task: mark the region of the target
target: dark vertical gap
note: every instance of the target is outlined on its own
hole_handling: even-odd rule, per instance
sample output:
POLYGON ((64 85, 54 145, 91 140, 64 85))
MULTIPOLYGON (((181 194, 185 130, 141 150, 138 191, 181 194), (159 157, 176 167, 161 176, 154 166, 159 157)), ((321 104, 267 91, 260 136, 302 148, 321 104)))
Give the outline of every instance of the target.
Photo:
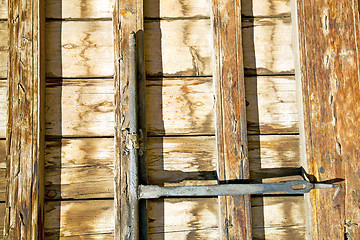
MULTIPOLYGON (((162 38, 160 14, 160 0, 152 1, 144 0, 144 18, 148 17, 146 9, 154 9, 150 13, 154 19, 153 21, 147 21, 148 24, 152 24, 153 35, 149 35, 147 36, 157 41, 147 41, 153 43, 157 44, 155 45, 148 46, 146 37, 148 33, 146 35, 147 29, 147 23, 144 24, 144 40, 145 44, 144 48, 151 49, 153 60, 158 61, 160 75, 163 75, 162 42, 162 38)), ((162 93, 163 85, 162 78, 160 77, 154 81, 157 81, 156 85, 158 89, 155 91, 160 94, 154 99, 147 99, 148 102, 155 104, 161 108, 159 112, 162 113, 155 117, 160 127, 160 132, 163 134, 156 140, 156 149, 159 153, 158 156, 161 156, 157 160, 159 165, 164 166, 164 158, 163 154, 164 150, 163 143, 163 138, 165 134, 165 130, 164 126, 163 117, 164 114, 162 105, 163 101, 162 93), (161 81, 160 85, 157 83, 161 81)), ((159 240, 165 240, 165 221, 164 198, 153 200, 148 200, 149 205, 156 202, 160 204, 160 207, 156 208, 157 210, 156 215, 151 215, 157 219, 153 219, 148 216, 147 223, 148 221, 148 229, 149 231, 147 235, 148 237, 149 232, 156 231, 156 238, 159 240), (154 222, 156 226, 152 225, 154 222)), ((148 184, 152 184, 151 180, 151 176, 148 176, 148 184)), ((152 59, 147 59, 146 54, 145 55, 145 63, 152 59)), ((164 182, 160 182, 162 183, 158 183, 159 186, 164 186, 164 182)), ((145 80, 145 85, 150 82, 145 80)), ((147 114, 152 114, 151 112, 147 112, 147 114)), ((162 171, 165 169, 161 169, 162 171)))
MULTIPOLYGON (((51 229, 52 233, 44 231, 45 233, 45 239, 60 239, 61 211, 61 201, 55 201, 50 203, 48 200, 57 199, 61 199, 61 173, 62 161, 61 157, 62 145, 62 105, 61 107, 62 99, 62 87, 63 83, 62 74, 62 40, 61 36, 62 28, 62 21, 54 22, 52 23, 56 25, 56 31, 45 31, 45 45, 52 45, 52 48, 46 47, 46 49, 57 49, 53 52, 45 52, 45 58, 47 62, 49 55, 58 54, 58 64, 52 66, 57 66, 58 70, 54 68, 52 72, 59 73, 58 83, 54 84, 57 91, 50 95, 48 90, 52 87, 48 80, 45 89, 45 120, 49 106, 46 106, 46 99, 53 98, 56 105, 51 106, 53 114, 56 114, 57 122, 59 124, 49 123, 45 122, 45 136, 47 137, 47 130, 50 124, 55 133, 61 137, 50 141, 45 141, 45 167, 44 171, 45 179, 45 197, 44 226, 46 226, 49 219, 47 219, 47 213, 52 212, 52 216, 56 216, 50 220, 55 229, 51 229), (58 158, 54 159, 54 163, 47 162, 48 149, 49 147, 56 148, 59 153, 58 158), (46 173, 50 170, 56 174, 56 184, 46 181, 46 173)), ((62 18, 62 0, 59 0, 59 8, 56 9, 56 15, 62 18)), ((46 20, 45 22, 47 27, 50 21, 46 20)), ((48 71, 46 63, 45 71, 48 71)), ((46 75, 46 80, 49 78, 46 75)))
MULTIPOLYGON (((245 60, 254 67, 254 76, 250 78, 246 78, 245 82, 248 89, 245 89, 245 96, 247 96, 246 92, 253 89, 255 100, 254 105, 250 105, 246 99, 246 104, 247 108, 252 108, 255 113, 256 111, 256 117, 255 122, 251 123, 248 122, 247 129, 251 129, 259 134, 252 137, 252 141, 248 141, 248 147, 249 151, 254 149, 255 156, 253 155, 253 159, 249 159, 249 168, 261 169, 261 160, 260 137, 260 129, 259 114, 258 103, 259 105, 257 88, 258 84, 257 75, 256 61, 255 50, 254 27, 254 19, 250 18, 244 19, 243 17, 242 22, 247 20, 250 26, 247 30, 247 34, 245 35, 243 30, 242 38, 243 36, 243 43, 249 43, 249 45, 244 45, 242 49, 248 49, 248 51, 243 51, 244 61, 244 73, 248 74, 245 64, 245 60), (245 41, 245 38, 250 38, 250 41, 245 41), (258 158, 258 161, 254 160, 258 158)), ((261 222, 261 230, 257 230, 256 232, 252 231, 254 239, 265 239, 264 218, 264 208, 262 207, 261 211, 257 211, 256 218, 257 216, 257 222, 261 222)), ((251 16, 254 16, 254 7, 253 0, 247 0, 250 2, 251 16)), ((260 195, 261 206, 264 206, 264 199, 260 195)), ((253 178, 250 174, 250 179, 253 180, 253 178)))

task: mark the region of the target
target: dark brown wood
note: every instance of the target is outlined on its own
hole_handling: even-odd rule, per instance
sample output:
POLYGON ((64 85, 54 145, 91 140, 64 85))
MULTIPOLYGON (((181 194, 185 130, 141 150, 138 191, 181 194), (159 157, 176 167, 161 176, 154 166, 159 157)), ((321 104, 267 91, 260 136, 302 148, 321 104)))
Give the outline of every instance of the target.
MULTIPOLYGON (((243 54, 242 44, 241 11, 241 0, 212 0, 212 16, 214 31, 214 47, 215 59, 214 74, 216 101, 216 126, 218 161, 218 176, 220 181, 225 182, 237 182, 249 179, 248 145, 247 140, 246 113, 243 54)), ((245 196, 229 197, 219 197, 220 211, 220 216, 219 223, 221 239, 252 239, 251 224, 251 212, 250 195, 245 196)))
POLYGON ((10 37, 9 41, 8 84, 8 109, 7 132, 7 169, 6 208, 4 234, 5 239, 43 239, 43 210, 44 188, 43 172, 44 144, 44 110, 43 106, 45 77, 44 73, 43 30, 44 25, 43 2, 38 0, 30 1, 21 1, 9 0, 9 25, 10 37))
POLYGON ((349 1, 321 0, 297 0, 297 10, 300 70, 300 74, 302 85, 302 101, 304 116, 305 164, 310 180, 319 182, 339 179, 343 179, 340 189, 315 190, 309 195, 309 213, 310 239, 360 239, 360 213, 359 209, 360 189, 358 182, 360 175, 360 125, 359 50, 359 19, 358 4, 356 0, 349 1))
MULTIPOLYGON (((131 230, 129 194, 129 156, 125 144, 126 136, 129 126, 129 77, 130 73, 129 68, 129 37, 132 32, 136 34, 138 49, 142 49, 141 45, 142 41, 144 27, 143 20, 143 0, 116 0, 114 10, 113 19, 115 58, 115 239, 132 239, 130 235, 131 230)), ((139 58, 143 58, 143 53, 138 51, 139 58)), ((144 90, 140 89, 139 95, 144 95, 144 90)), ((139 76, 145 76, 140 70, 139 76)), ((140 118, 140 129, 143 122, 140 118)), ((142 65, 138 69, 144 69, 142 65)), ((138 62, 142 62, 140 59, 138 62)))

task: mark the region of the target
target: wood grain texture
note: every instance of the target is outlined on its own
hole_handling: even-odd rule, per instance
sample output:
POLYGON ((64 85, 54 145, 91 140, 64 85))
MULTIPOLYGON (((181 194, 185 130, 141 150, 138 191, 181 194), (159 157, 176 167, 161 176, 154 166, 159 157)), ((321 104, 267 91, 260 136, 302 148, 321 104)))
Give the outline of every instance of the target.
POLYGON ((291 19, 287 17, 285 18, 277 18, 243 19, 243 31, 244 59, 245 75, 269 75, 294 74, 294 60, 291 35, 292 31, 291 19))
POLYGON ((108 18, 112 18, 112 10, 113 0, 90 0, 82 1, 60 0, 46 0, 46 18, 67 19, 85 19, 108 18))
POLYGON ((79 201, 69 201, 63 202, 59 201, 51 202, 47 202, 45 206, 45 239, 77 239, 81 238, 92 239, 114 239, 114 209, 113 200, 87 200, 82 201, 78 200, 79 201))
MULTIPOLYGON (((218 222, 218 198, 186 198, 184 199, 162 199, 149 201, 149 213, 148 217, 149 225, 149 232, 148 239, 219 239, 218 222)), ((114 239, 114 209, 112 200, 78 200, 76 201, 55 201, 46 203, 45 226, 45 233, 46 239, 77 239, 81 238, 92 239, 114 239)), ((256 221, 253 225, 254 229, 254 233, 258 239, 289 239, 290 236, 294 239, 304 239, 304 222, 301 220, 303 199, 300 195, 296 197, 254 197, 252 200, 253 209, 252 214, 256 221)))
POLYGON ((6 154, 7 165, 6 180, 6 209, 4 239, 43 239, 43 193, 44 135, 44 99, 45 65, 43 48, 44 18, 42 1, 9 1, 9 44, 8 95, 7 103, 9 115, 7 119, 6 154))
POLYGON ((8 59, 9 43, 8 38, 9 40, 9 35, 8 22, 6 21, 0 21, 0 77, 1 79, 5 79, 7 76, 7 65, 8 59))
MULTIPOLYGON (((5 80, 0 80, 0 138, 5 138, 6 136, 6 132, 7 106, 7 95, 6 97, 7 91, 7 81, 5 80)), ((1 159, 0 161, 1 163, 1 159)))
POLYGON ((76 139, 65 139, 50 141, 46 141, 45 174, 45 195, 46 199, 66 199, 103 198, 112 198, 114 191, 113 171, 114 167, 114 138, 79 138, 76 139))
MULTIPOLYGON (((45 173, 45 195, 47 199, 113 198, 114 194, 114 188, 112 171, 114 166, 114 139, 84 138, 80 139, 65 139, 46 142, 45 173)), ((167 186, 177 186, 211 184, 217 184, 216 165, 216 146, 215 137, 192 137, 148 137, 147 150, 148 180, 150 184, 157 184, 167 186)), ((260 136, 249 136, 249 155, 251 180, 255 182, 276 182, 290 180, 299 175, 299 136, 268 135, 260 136)))
MULTIPOLYGON (((113 26, 115 76, 115 169, 115 206, 115 239, 138 239, 138 228, 132 224, 132 218, 129 191, 129 155, 126 146, 126 132, 129 127, 129 79, 130 75, 129 56, 129 40, 130 34, 134 33, 136 44, 135 56, 137 67, 137 80, 142 88, 139 89, 139 97, 144 95, 145 72, 144 63, 144 50, 143 46, 144 33, 143 0, 116 0, 113 15, 113 26)), ((139 107, 139 111, 143 112, 143 109, 139 107)), ((139 125, 144 122, 140 119, 139 125)))
MULTIPOLYGON (((178 0, 174 1, 158 0, 144 0, 144 16, 148 18, 182 18, 186 17, 197 18, 203 18, 210 17, 211 8, 210 7, 210 2, 212 1, 206 0, 178 0)), ((244 16, 259 17, 269 16, 273 17, 277 17, 290 16, 290 0, 244 0, 240 2, 242 6, 241 11, 244 16)))
MULTIPOLYGON (((213 37, 214 65, 215 106, 216 112, 216 135, 217 157, 217 172, 219 181, 226 182, 246 181, 250 179, 250 175, 248 153, 247 128, 246 111, 244 69, 244 62, 243 55, 241 5, 240 1, 220 1, 214 0, 212 4, 213 37)), ((219 197, 219 217, 220 239, 252 239, 251 222, 251 210, 250 195, 242 195, 244 196, 219 197)))
MULTIPOLYGON (((211 39, 211 20, 207 19, 200 19, 194 20, 190 19, 188 20, 175 21, 163 20, 146 21, 145 26, 145 54, 146 72, 148 76, 204 76, 212 75, 211 54, 212 54, 211 39)), ((259 75, 270 75, 293 74, 294 68, 291 40, 291 18, 243 19, 243 32, 242 36, 244 47, 244 61, 245 73, 249 75, 261 74, 259 75)))
POLYGON ((111 21, 71 21, 67 22, 55 21, 51 21, 46 23, 46 46, 47 76, 50 77, 112 77, 114 73, 113 55, 112 26, 111 21))
POLYGON ((46 87, 46 136, 53 136, 77 137, 86 136, 113 136, 114 132, 114 116, 113 112, 114 106, 114 83, 113 79, 58 79, 54 80, 48 79, 46 87))
POLYGON ((324 181, 336 179, 346 179, 340 183, 341 188, 324 191, 315 191, 311 193, 308 216, 311 216, 311 239, 360 239, 360 216, 359 207, 360 191, 358 181, 360 174, 359 168, 360 120, 359 64, 360 60, 358 52, 359 46, 359 14, 357 1, 306 1, 298 0, 297 5, 297 20, 299 36, 299 64, 301 76, 305 132, 304 136, 306 149, 305 167, 313 181, 324 181))
POLYGON ((8 0, 0 0, 0 19, 7 19, 8 15, 8 0))
MULTIPOLYGON (((82 1, 60 0, 46 0, 46 17, 49 18, 67 19, 86 18, 90 19, 99 18, 112 18, 112 0, 87 0, 86 2, 82 1)), ((149 18, 210 18, 210 0, 191 0, 182 1, 178 0, 169 2, 165 0, 144 0, 144 17, 149 18)), ((290 16, 290 0, 242 0, 242 13, 244 16, 267 17, 277 17, 290 16)), ((0 18, 7 18, 6 0, 0 0, 0 18)))
MULTIPOLYGON (((46 93, 46 133, 50 136, 113 136, 114 118, 112 113, 114 102, 114 95, 113 81, 109 79, 48 79, 46 93)), ((170 79, 162 78, 148 79, 146 90, 146 119, 149 136, 157 135, 214 134, 214 118, 212 77, 194 78, 174 78, 170 79)), ((251 77, 245 78, 247 109, 248 132, 252 134, 298 133, 298 119, 294 77, 289 76, 285 77, 272 77, 251 77)), ((5 137, 5 123, 1 119, 5 122, 6 104, 6 81, 0 80, 0 137, 5 137)))

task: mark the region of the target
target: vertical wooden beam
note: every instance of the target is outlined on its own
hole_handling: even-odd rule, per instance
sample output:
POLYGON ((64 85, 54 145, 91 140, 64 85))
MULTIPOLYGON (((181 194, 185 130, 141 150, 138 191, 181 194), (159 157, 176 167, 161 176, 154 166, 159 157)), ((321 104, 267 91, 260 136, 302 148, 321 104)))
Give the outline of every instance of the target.
MULTIPOLYGON (((129 129, 129 59, 129 37, 132 32, 136 33, 138 74, 137 78, 138 82, 140 99, 139 100, 140 104, 139 111, 140 115, 139 120, 139 128, 143 130, 145 135, 144 116, 144 92, 145 78, 143 62, 144 55, 143 50, 143 33, 144 29, 143 18, 143 0, 116 0, 113 14, 115 50, 115 144, 116 153, 115 162, 115 239, 135 239, 138 237, 134 235, 134 227, 131 223, 131 215, 129 211, 130 207, 129 203, 129 156, 126 147, 126 135, 129 129)), ((144 174, 144 161, 145 153, 140 159, 140 182, 147 181, 142 178, 144 174)), ((143 227, 141 231, 146 232, 146 228, 143 227)), ((140 233, 141 238, 147 237, 140 233)), ((143 212, 147 209, 141 209, 143 212)))
MULTIPOLYGON (((214 75, 216 98, 216 126, 218 157, 218 176, 220 181, 229 183, 249 179, 248 147, 247 142, 246 109, 245 96, 242 39, 241 6, 241 0, 212 0, 212 18, 214 31, 214 46, 213 46, 215 57, 214 75)), ((229 197, 219 197, 220 215, 220 230, 222 239, 252 239, 251 222, 251 214, 250 195, 245 196, 229 197)))
POLYGON ((304 161, 310 180, 319 182, 336 179, 345 179, 341 184, 341 189, 315 190, 310 193, 308 205, 309 225, 309 239, 360 239, 360 213, 359 209, 360 195, 360 186, 358 182, 360 175, 360 86, 359 29, 359 16, 357 0, 340 1, 332 0, 297 0, 296 7, 299 55, 299 70, 302 86, 302 101, 304 116, 304 134, 306 155, 304 161))
POLYGON ((5 239, 43 239, 43 215, 44 193, 43 167, 44 153, 44 89, 45 83, 43 26, 44 27, 43 1, 37 0, 31 0, 21 1, 9 0, 9 28, 10 34, 9 45, 8 82, 8 109, 7 132, 7 175, 5 231, 5 239))

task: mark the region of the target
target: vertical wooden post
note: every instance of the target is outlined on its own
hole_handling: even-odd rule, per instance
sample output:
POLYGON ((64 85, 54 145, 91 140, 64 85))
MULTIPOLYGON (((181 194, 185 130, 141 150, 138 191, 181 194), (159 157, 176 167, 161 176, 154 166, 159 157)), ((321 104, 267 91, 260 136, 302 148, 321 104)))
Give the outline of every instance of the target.
POLYGON ((43 215, 44 193, 43 167, 44 153, 44 88, 45 84, 43 27, 44 27, 43 1, 38 0, 24 1, 9 0, 9 28, 10 34, 9 47, 8 80, 8 104, 7 137, 7 175, 5 233, 5 239, 43 239, 43 215))
MULTIPOLYGON (((116 151, 115 164, 115 239, 135 239, 132 234, 134 226, 131 223, 131 219, 129 199, 129 158, 128 149, 126 149, 126 139, 129 132, 129 40, 129 36, 133 31, 136 35, 138 74, 137 79, 139 87, 140 102, 139 117, 139 127, 145 133, 143 106, 145 77, 143 62, 143 32, 144 28, 143 19, 143 0, 116 0, 113 17, 114 26, 115 56, 115 147, 116 151)), ((139 159, 141 167, 140 172, 144 175, 144 156, 139 159)), ((140 175, 140 181, 147 181, 142 179, 140 175)), ((146 232, 146 226, 143 230, 146 232)), ((145 237, 140 234, 141 238, 145 237)))
POLYGON ((311 180, 320 182, 329 180, 344 179, 340 189, 330 189, 325 191, 317 190, 311 192, 308 200, 309 232, 308 239, 360 239, 360 213, 359 209, 360 195, 360 188, 358 182, 360 175, 360 86, 359 29, 359 16, 357 0, 342 1, 330 0, 297 0, 295 5, 297 18, 297 22, 299 57, 299 70, 302 86, 302 104, 304 115, 304 131, 305 153, 304 164, 311 180))
MULTIPOLYGON (((242 43, 241 0, 212 0, 212 16, 214 32, 214 50, 215 58, 214 75, 216 98, 216 127, 218 155, 218 176, 220 181, 227 182, 235 182, 249 179, 248 147, 247 142, 246 108, 245 97, 243 55, 242 43)), ((251 222, 251 212, 250 195, 245 196, 229 197, 219 197, 220 211, 220 230, 222 239, 252 239, 251 222)))

